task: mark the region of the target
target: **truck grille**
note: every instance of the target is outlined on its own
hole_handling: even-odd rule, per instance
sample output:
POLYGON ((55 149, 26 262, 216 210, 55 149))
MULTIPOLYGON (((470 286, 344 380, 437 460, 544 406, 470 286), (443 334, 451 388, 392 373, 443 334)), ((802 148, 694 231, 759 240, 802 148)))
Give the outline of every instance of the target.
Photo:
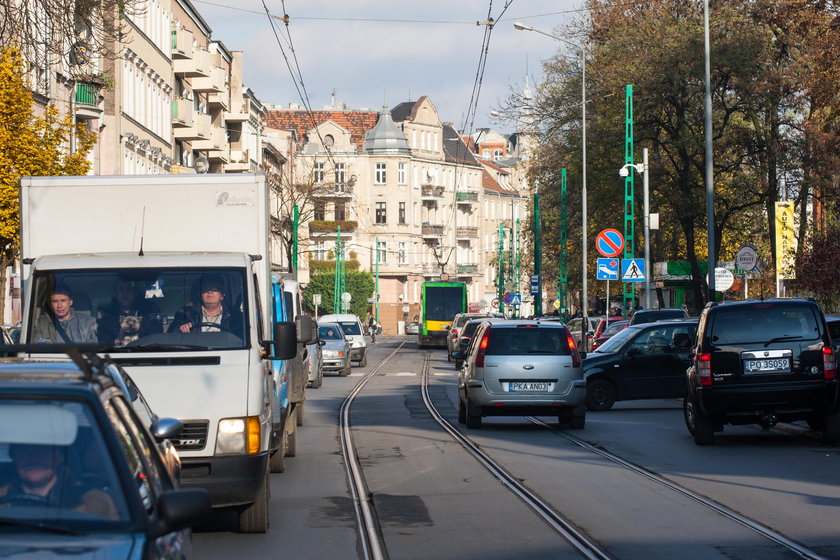
POLYGON ((209 421, 205 420, 195 420, 193 421, 183 421, 184 428, 172 441, 177 450, 200 450, 205 448, 206 444, 209 421))

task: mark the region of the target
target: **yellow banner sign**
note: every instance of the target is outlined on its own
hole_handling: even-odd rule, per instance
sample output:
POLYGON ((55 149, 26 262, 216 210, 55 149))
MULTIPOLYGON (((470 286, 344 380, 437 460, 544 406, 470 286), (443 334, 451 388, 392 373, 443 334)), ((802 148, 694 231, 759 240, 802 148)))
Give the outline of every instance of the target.
POLYGON ((775 202, 776 246, 776 269, 778 277, 784 279, 795 279, 795 254, 796 250, 794 234, 794 202, 775 202))

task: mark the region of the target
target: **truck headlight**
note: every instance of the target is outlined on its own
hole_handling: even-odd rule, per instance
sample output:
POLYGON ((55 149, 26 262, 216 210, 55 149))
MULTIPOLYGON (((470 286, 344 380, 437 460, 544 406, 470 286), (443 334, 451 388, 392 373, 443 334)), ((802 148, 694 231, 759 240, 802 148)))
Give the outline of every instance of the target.
POLYGON ((254 416, 243 418, 228 418, 219 420, 215 454, 255 454, 259 452, 260 446, 260 426, 259 417, 254 416))

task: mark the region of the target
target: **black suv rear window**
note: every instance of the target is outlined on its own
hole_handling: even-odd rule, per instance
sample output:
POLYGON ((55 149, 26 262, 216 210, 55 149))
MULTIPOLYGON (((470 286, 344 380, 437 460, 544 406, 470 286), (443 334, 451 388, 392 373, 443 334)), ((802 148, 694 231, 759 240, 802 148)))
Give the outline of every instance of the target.
POLYGON ((558 355, 571 355, 565 329, 561 328, 546 328, 523 326, 516 327, 491 327, 486 354, 491 355, 528 355, 535 354, 558 355))
POLYGON ((778 341, 815 340, 820 338, 819 326, 813 309, 806 307, 775 307, 764 304, 758 304, 753 307, 745 308, 741 306, 729 310, 720 309, 715 313, 710 331, 712 344, 763 343, 778 341))

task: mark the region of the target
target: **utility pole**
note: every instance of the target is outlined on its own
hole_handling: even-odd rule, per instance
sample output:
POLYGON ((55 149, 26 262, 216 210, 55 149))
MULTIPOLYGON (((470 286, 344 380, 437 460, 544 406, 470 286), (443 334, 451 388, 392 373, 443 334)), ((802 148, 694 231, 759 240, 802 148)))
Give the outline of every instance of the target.
POLYGON ((375 239, 375 244, 376 248, 375 255, 375 319, 377 324, 379 324, 379 260, 380 262, 379 253, 379 248, 378 235, 375 239))
POLYGON ((564 319, 568 313, 567 306, 568 268, 567 223, 567 197, 566 168, 562 168, 561 173, 561 217, 559 237, 559 269, 557 291, 557 299, 560 303, 559 313, 564 319))
POLYGON ((504 314, 504 285, 505 281, 504 248, 504 225, 500 222, 499 227, 498 255, 499 257, 498 274, 497 289, 498 293, 497 297, 499 304, 499 311, 504 314))
MULTIPOLYGON (((626 89, 625 140, 625 165, 629 164, 629 172, 625 180, 624 209, 624 235, 625 241, 624 258, 634 258, 634 215, 635 211, 634 200, 634 187, 635 167, 633 163, 633 100, 632 85, 627 84, 626 89)), ((630 305, 634 297, 633 282, 623 282, 623 308, 625 318, 630 314, 630 305)))
POLYGON ((541 270, 542 266, 542 234, 541 219, 539 209, 539 184, 538 182, 533 196, 534 234, 534 275, 536 275, 539 281, 537 294, 535 295, 534 308, 534 316, 538 317, 543 314, 542 307, 542 303, 543 295, 541 270))

